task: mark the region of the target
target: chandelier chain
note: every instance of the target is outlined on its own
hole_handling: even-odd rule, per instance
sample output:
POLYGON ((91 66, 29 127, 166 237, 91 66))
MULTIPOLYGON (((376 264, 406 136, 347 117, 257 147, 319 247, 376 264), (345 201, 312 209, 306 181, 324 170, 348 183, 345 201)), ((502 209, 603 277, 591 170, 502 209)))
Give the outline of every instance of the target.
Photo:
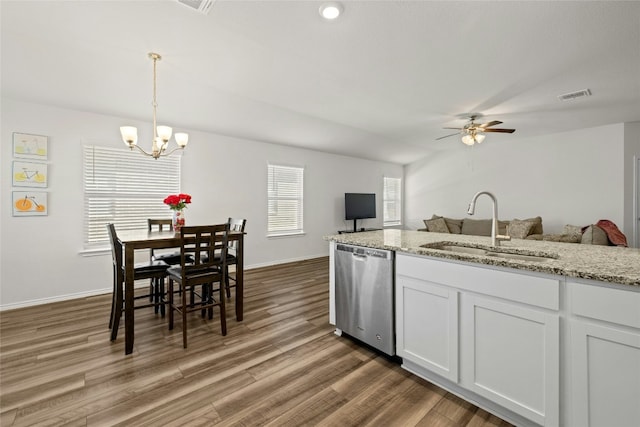
POLYGON ((153 100, 152 104, 153 108, 153 129, 154 135, 153 133, 154 141, 157 137, 157 121, 156 117, 157 101, 157 74, 156 70, 157 60, 161 58, 158 54, 150 54, 153 60, 153 100))

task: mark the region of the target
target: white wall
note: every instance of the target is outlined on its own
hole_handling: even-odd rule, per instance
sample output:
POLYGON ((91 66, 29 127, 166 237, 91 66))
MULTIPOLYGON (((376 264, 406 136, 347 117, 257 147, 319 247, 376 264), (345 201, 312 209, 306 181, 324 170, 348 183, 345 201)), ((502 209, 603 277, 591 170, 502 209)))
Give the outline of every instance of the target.
MULTIPOLYGON (((629 237, 631 230, 623 230, 625 206, 623 165, 624 157, 624 123, 515 141, 510 141, 508 135, 488 135, 483 144, 468 148, 458 141, 449 141, 456 148, 405 166, 405 222, 409 228, 424 228, 422 220, 434 214, 464 219, 470 199, 477 191, 486 190, 493 192, 498 200, 500 219, 526 218, 541 215, 545 233, 561 233, 565 224, 586 225, 605 219, 613 221, 629 237)), ((491 200, 482 195, 477 204, 475 218, 491 218, 491 200)))
MULTIPOLYGON (((2 169, 0 189, 0 309, 111 291, 111 261, 109 252, 96 256, 83 256, 83 213, 82 144, 91 144, 124 147, 119 135, 119 125, 133 124, 139 127, 140 145, 150 140, 151 125, 120 118, 58 108, 2 98, 0 165, 2 169), (49 187, 49 215, 45 217, 12 217, 11 202, 12 131, 49 136, 49 187)), ((190 193, 194 199, 187 211, 187 221, 191 224, 223 222, 230 216, 247 218, 246 265, 250 267, 328 255, 328 244, 321 237, 349 227, 344 220, 344 192, 377 192, 379 218, 366 221, 365 227, 381 226, 383 176, 402 177, 402 166, 252 141, 236 139, 187 129, 190 135, 190 142, 182 160, 182 191, 190 193), (285 238, 266 238, 266 170, 269 163, 305 166, 305 236, 285 238)))

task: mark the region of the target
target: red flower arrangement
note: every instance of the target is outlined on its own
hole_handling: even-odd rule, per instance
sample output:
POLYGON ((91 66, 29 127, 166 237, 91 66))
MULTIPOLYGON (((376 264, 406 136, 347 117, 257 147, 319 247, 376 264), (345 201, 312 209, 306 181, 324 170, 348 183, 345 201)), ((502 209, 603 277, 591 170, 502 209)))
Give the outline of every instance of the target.
POLYGON ((191 196, 188 194, 180 194, 176 195, 169 195, 162 201, 166 204, 173 210, 180 211, 186 208, 186 205, 191 203, 191 196))

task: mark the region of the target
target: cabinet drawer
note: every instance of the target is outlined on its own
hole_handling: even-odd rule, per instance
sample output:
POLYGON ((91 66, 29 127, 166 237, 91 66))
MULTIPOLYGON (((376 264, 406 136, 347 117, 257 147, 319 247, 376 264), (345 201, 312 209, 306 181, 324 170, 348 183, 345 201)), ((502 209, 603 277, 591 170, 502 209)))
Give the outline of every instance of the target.
POLYGON ((429 281, 440 284, 482 294, 489 295, 553 310, 559 310, 559 287, 560 281, 556 279, 536 276, 528 274, 497 270, 492 268, 471 266, 417 256, 402 254, 398 253, 396 259, 396 274, 429 281))
POLYGON ((569 281, 567 282, 571 304, 571 312, 576 315, 582 316, 628 326, 636 328, 640 328, 640 291, 632 287, 628 290, 591 285, 569 281))

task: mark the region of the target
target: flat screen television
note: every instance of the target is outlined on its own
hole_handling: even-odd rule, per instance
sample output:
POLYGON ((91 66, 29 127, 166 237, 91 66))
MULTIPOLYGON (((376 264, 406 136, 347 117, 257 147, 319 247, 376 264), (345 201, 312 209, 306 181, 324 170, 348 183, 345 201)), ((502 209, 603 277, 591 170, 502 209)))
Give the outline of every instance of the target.
POLYGON ((354 232, 357 231, 356 222, 359 219, 372 218, 376 218, 376 206, 375 193, 345 193, 345 219, 354 221, 354 232))

